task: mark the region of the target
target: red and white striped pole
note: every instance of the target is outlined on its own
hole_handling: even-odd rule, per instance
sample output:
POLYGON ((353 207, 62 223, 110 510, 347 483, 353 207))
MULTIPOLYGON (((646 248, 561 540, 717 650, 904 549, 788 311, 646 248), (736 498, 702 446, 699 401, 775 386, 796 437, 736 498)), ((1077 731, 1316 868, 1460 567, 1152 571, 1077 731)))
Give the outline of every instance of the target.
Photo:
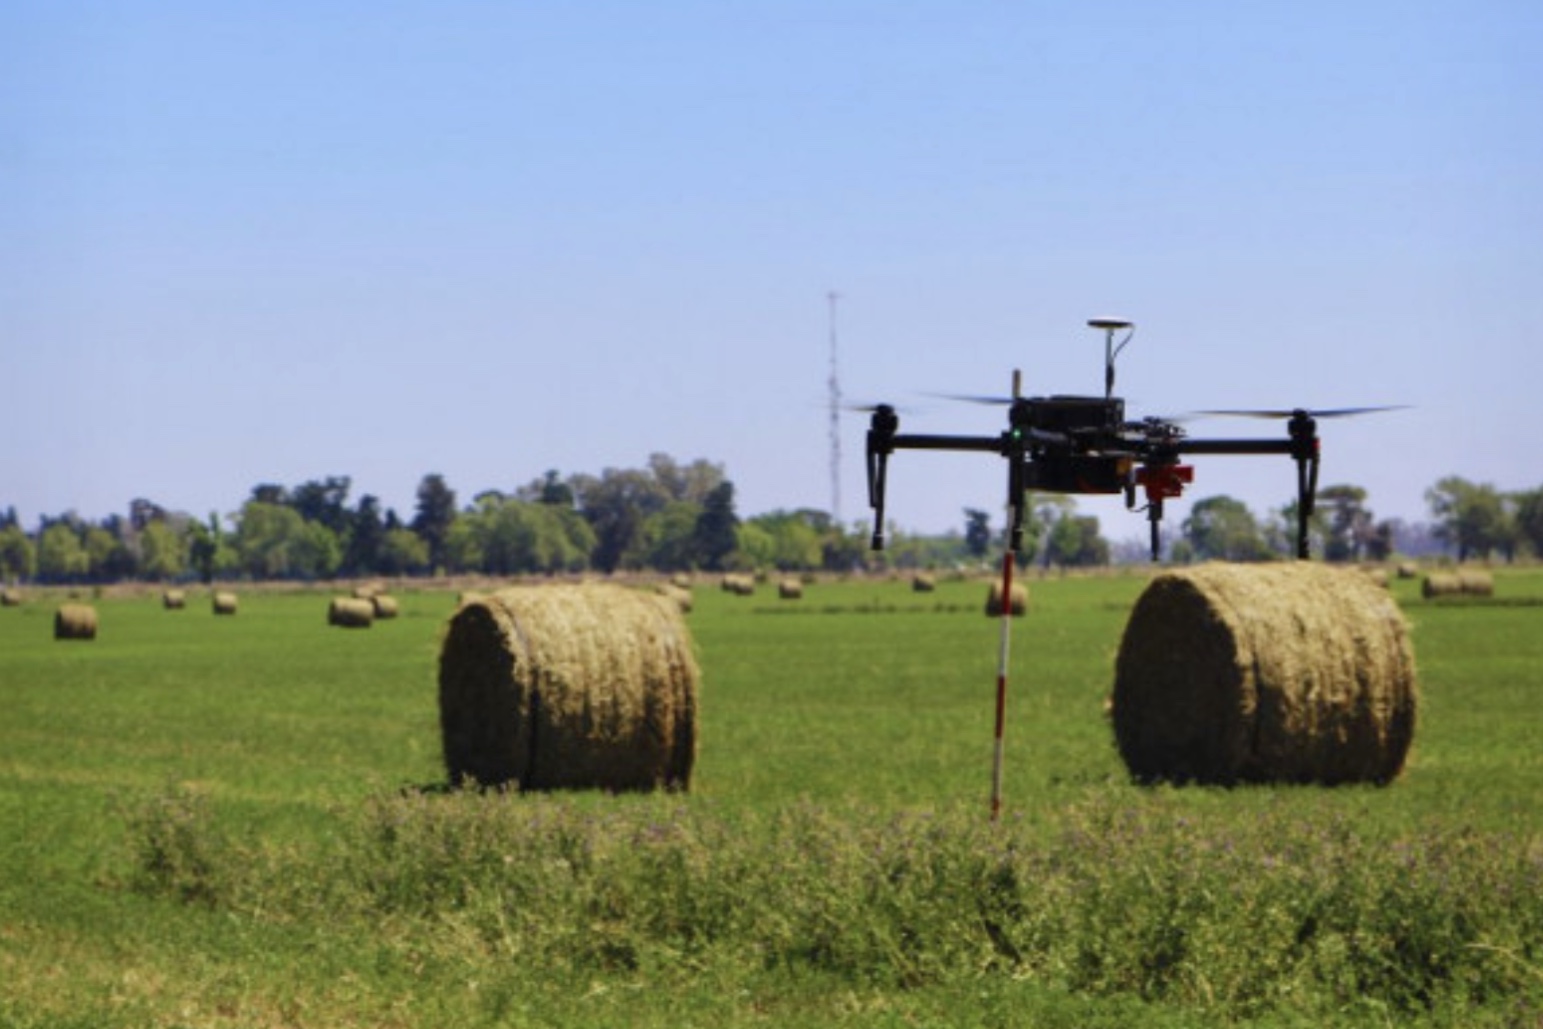
MULTIPOLYGON (((1023 502, 1022 495, 1009 495, 1007 509, 1007 538, 1002 569, 1002 600, 1000 608, 1001 619, 996 687, 995 718, 990 817, 993 824, 999 820, 1001 808, 1007 680, 1009 664, 1012 609, 1011 597, 1012 577, 1016 558, 1012 530, 1017 509, 1023 502)), ((1012 397, 1015 402, 1021 396, 1021 371, 1014 369, 1012 383, 1012 397)), ((1009 483, 1018 483, 1017 475, 1010 471, 1009 483)), ((1019 456, 1015 455, 1009 459, 1017 460, 1019 456)))
POLYGON ((1015 553, 1010 544, 1003 555, 1001 621, 998 665, 996 682, 995 727, 991 795, 991 822, 997 822, 1000 816, 1002 791, 1006 695, 1010 647, 1010 630, 1012 614, 1011 591, 1015 553))

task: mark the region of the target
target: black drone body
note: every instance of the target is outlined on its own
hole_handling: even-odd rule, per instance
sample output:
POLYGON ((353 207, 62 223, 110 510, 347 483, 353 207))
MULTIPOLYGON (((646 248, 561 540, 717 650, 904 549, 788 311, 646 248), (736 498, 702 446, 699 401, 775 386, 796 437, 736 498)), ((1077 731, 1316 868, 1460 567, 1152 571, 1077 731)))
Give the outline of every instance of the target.
POLYGON ((1114 347, 1113 332, 1132 329, 1130 322, 1094 318, 1088 325, 1106 332, 1105 396, 1020 397, 1016 385, 1012 397, 956 397, 967 400, 1008 405, 1008 427, 998 436, 921 435, 900 433, 897 411, 885 403, 873 408, 866 449, 869 499, 875 514, 872 548, 883 548, 884 500, 888 459, 897 450, 950 450, 991 452, 1007 459, 1011 550, 1021 549, 1025 491, 1071 494, 1124 494, 1128 509, 1137 510, 1138 496, 1144 498, 1154 560, 1158 560, 1164 500, 1180 497, 1195 472, 1183 459, 1193 455, 1285 455, 1295 462, 1297 486, 1297 557, 1309 557, 1308 530, 1316 489, 1320 450, 1316 419, 1369 412, 1385 408, 1350 408, 1331 410, 1212 411, 1203 413, 1282 419, 1285 423, 1285 437, 1196 439, 1174 420, 1153 417, 1128 421, 1123 399, 1112 395, 1115 357, 1129 339, 1114 347))

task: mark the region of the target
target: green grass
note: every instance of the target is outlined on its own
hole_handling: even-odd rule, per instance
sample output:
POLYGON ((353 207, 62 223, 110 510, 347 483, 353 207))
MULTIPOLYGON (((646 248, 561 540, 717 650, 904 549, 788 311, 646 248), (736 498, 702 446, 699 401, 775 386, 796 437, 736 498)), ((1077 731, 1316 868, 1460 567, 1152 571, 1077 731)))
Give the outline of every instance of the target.
POLYGON ((1393 583, 1412 623, 1422 689, 1421 720, 1406 775, 1388 788, 1145 789, 1128 784, 1101 711, 1123 622, 1143 580, 1122 577, 1034 581, 1030 615, 1013 628, 1004 821, 986 824, 998 625, 981 614, 984 585, 943 581, 935 594, 911 594, 907 582, 812 585, 802 601, 734 597, 700 586, 691 623, 704 672, 700 755, 690 796, 485 796, 441 793, 434 659, 452 594, 402 594, 402 617, 359 632, 326 627, 324 594, 245 592, 236 618, 213 618, 201 601, 168 613, 152 599, 101 600, 98 640, 55 643, 46 601, 0 614, 0 1026, 850 1025, 854 1026, 1535 1025, 1543 1014, 1543 742, 1536 702, 1543 678, 1543 571, 1501 572, 1496 603, 1422 603, 1413 582, 1393 583))

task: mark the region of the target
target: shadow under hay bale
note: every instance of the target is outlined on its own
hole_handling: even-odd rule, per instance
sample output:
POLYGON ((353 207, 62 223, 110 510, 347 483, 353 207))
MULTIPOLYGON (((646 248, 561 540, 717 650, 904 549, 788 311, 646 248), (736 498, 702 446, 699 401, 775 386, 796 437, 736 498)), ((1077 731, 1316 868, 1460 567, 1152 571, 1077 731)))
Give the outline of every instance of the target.
POLYGON ((235 615, 238 610, 238 599, 236 594, 228 591, 215 592, 212 598, 212 612, 216 615, 235 615))
POLYGON ((88 604, 64 603, 56 611, 54 625, 54 639, 59 640, 94 640, 98 630, 98 617, 96 609, 88 604))
POLYGON ((451 783, 472 781, 485 786, 518 785, 521 789, 598 788, 612 790, 687 789, 695 759, 699 672, 685 620, 672 598, 607 584, 516 587, 467 602, 452 615, 443 638, 439 669, 439 702, 445 763, 451 783))
MULTIPOLYGON (((1020 582, 1014 582, 1011 587, 1010 614, 1016 618, 1026 615, 1028 604, 1028 588, 1020 582)), ((990 617, 1001 617, 1003 613, 1003 598, 1001 580, 994 580, 990 586, 985 605, 985 614, 990 617)))
POLYGON ((1415 729, 1417 698, 1414 658, 1404 617, 1388 594, 1357 572, 1304 562, 1273 565, 1209 565, 1157 575, 1138 599, 1126 627, 1117 658, 1112 715, 1117 745, 1130 772, 1137 780, 1232 784, 1249 782, 1388 783, 1401 772, 1415 729))
POLYGON ((375 607, 371 599, 338 597, 330 600, 327 619, 328 625, 346 628, 369 628, 373 623, 375 615, 375 607))

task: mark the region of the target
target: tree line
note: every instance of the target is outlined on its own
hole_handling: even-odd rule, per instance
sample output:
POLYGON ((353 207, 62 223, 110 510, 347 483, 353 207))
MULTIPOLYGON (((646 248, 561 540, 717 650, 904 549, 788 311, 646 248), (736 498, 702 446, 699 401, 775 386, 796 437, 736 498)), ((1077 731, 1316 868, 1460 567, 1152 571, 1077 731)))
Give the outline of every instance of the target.
MULTIPOLYGON (((563 476, 554 470, 510 492, 484 490, 463 504, 441 474, 426 474, 418 484, 414 513, 406 520, 368 493, 350 503, 350 477, 331 476, 294 485, 260 483, 235 513, 199 519, 139 497, 127 511, 90 523, 71 512, 42 519, 32 533, 21 527, 13 507, 0 513, 0 580, 72 583, 245 579, 314 580, 354 577, 476 573, 498 576, 618 571, 851 570, 881 562, 892 567, 939 567, 982 562, 1003 543, 987 512, 965 508, 962 531, 927 537, 894 531, 883 556, 868 551, 868 524, 841 525, 826 512, 810 509, 778 510, 742 519, 735 510, 735 487, 720 465, 699 459, 685 464, 655 453, 642 468, 563 476)), ((1460 560, 1543 554, 1543 488, 1509 493, 1449 475, 1426 490, 1432 524, 1416 527, 1374 518, 1365 489, 1348 484, 1320 489, 1310 527, 1314 553, 1332 561, 1386 560, 1421 536, 1460 560)), ((1294 552, 1294 503, 1259 519, 1239 500, 1219 495, 1195 502, 1166 554, 1170 561, 1280 559, 1294 552)), ((1026 496, 1025 539, 1018 558, 1025 564, 1089 566, 1144 558, 1144 544, 1112 545, 1095 517, 1078 513, 1070 497, 1048 494, 1026 496)))

